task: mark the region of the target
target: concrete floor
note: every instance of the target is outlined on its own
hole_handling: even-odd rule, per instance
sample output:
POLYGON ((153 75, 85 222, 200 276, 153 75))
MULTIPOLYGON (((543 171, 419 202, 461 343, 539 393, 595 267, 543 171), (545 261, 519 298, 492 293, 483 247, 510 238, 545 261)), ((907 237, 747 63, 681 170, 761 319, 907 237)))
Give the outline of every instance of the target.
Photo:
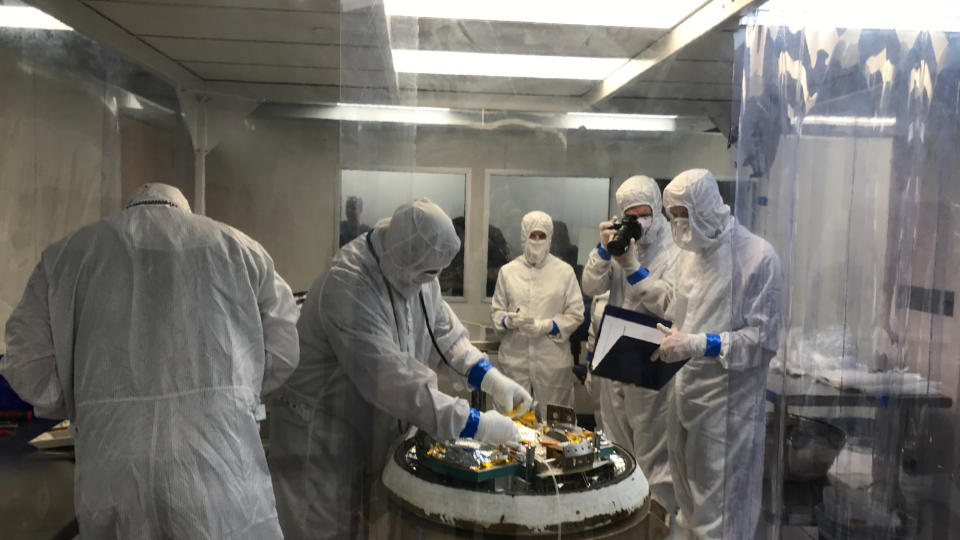
POLYGON ((35 420, 19 425, 14 437, 0 439, 0 484, 2 491, 0 498, 0 537, 4 540, 43 540, 74 537, 67 530, 74 518, 74 466, 71 454, 37 453, 28 444, 29 440, 53 426, 56 421, 35 420))

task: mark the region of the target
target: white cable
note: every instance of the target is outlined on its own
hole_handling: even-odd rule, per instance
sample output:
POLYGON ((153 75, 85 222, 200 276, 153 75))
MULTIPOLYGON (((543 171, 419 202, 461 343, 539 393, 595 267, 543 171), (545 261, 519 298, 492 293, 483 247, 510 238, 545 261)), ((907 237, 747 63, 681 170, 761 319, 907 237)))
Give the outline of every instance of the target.
POLYGON ((555 459, 551 459, 543 461, 547 468, 547 472, 550 473, 555 487, 557 511, 558 540, 562 539, 562 510, 560 500, 559 488, 556 477, 550 464, 555 459))

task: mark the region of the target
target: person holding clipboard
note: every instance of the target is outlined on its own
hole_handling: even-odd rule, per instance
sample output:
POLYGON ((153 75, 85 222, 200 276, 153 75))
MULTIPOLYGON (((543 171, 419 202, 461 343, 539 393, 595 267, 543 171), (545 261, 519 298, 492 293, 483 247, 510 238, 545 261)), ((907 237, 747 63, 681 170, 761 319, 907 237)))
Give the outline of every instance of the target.
POLYGON ((657 326, 663 336, 653 357, 667 364, 686 361, 673 378, 673 393, 667 417, 669 459, 679 510, 673 529, 675 538, 737 539, 754 537, 761 507, 763 467, 766 371, 777 351, 782 289, 780 262, 772 246, 740 225, 720 196, 717 182, 708 170, 696 169, 683 172, 666 185, 663 196, 674 240, 683 251, 676 265, 673 281, 642 279, 633 289, 645 309, 674 323, 670 328, 661 323, 657 326))

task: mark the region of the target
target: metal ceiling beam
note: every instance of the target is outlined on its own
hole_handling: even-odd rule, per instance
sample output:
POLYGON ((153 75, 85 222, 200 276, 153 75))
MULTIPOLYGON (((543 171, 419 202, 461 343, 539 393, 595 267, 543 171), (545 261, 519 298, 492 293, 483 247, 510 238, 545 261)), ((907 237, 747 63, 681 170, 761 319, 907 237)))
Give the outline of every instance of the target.
POLYGON ((215 81, 208 81, 205 85, 205 93, 212 96, 233 96, 269 102, 292 103, 327 103, 341 101, 341 90, 336 86, 327 86, 263 83, 215 81))
POLYGON ((647 48, 626 63, 585 96, 585 106, 593 107, 609 98, 635 80, 654 66, 659 64, 672 57, 700 37, 727 21, 760 4, 763 0, 710 0, 647 48))
POLYGON ((121 27, 106 18, 79 0, 28 0, 30 4, 54 17, 97 42, 111 48, 164 78, 179 88, 201 89, 204 81, 174 61, 160 53, 121 27))

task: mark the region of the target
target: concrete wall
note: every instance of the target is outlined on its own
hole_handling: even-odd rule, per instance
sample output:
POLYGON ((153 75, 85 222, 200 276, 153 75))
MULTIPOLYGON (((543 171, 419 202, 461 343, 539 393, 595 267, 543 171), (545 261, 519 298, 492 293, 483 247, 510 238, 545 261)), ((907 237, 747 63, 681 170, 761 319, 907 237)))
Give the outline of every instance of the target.
MULTIPOLYGON (((0 321, 4 322, 20 299, 27 280, 45 247, 80 226, 120 209, 119 139, 115 116, 105 104, 110 92, 103 81, 58 70, 47 69, 14 51, 0 46, 0 73, 4 74, 0 88, 0 194, 0 303, 0 321)), ((0 335, 0 352, 6 348, 0 335)))
POLYGON ((126 202, 140 184, 151 182, 161 182, 170 184, 179 188, 190 203, 194 202, 193 152, 188 133, 181 122, 169 122, 165 127, 155 126, 139 119, 128 117, 119 117, 121 156, 120 160, 121 172, 121 201, 126 202))
POLYGON ((553 132, 518 129, 492 131, 450 127, 340 124, 326 121, 261 117, 255 114, 245 122, 245 129, 229 135, 207 156, 208 215, 238 227, 260 241, 274 257, 277 267, 295 290, 306 290, 335 253, 335 233, 339 218, 339 169, 408 170, 414 169, 461 170, 468 173, 465 299, 450 303, 463 320, 482 322, 489 320, 489 304, 483 302, 484 220, 487 211, 485 178, 489 171, 520 171, 544 174, 611 177, 610 206, 615 209, 613 194, 622 179, 641 172, 656 177, 672 177, 686 168, 701 167, 711 168, 719 179, 734 178, 725 137, 718 134, 671 134, 663 136, 642 136, 585 132, 553 132))
MULTIPOLYGON (((117 105, 120 89, 83 69, 66 69, 64 57, 72 53, 46 40, 24 40, 15 47, 0 43, 0 160, 0 324, 4 324, 22 295, 25 284, 46 246, 84 225, 118 212, 133 190, 143 182, 154 181, 168 182, 182 189, 192 202, 192 153, 185 129, 170 117, 164 118, 164 126, 153 126, 145 121, 126 117, 117 105)), ((5 350, 4 336, 0 333, 0 354, 5 350)))
POLYGON ((275 261, 278 270, 295 291, 308 289, 313 280, 327 264, 336 248, 334 233, 339 173, 338 160, 339 137, 336 124, 294 120, 252 119, 246 122, 247 129, 229 133, 207 157, 207 215, 237 227, 264 245, 275 261))

